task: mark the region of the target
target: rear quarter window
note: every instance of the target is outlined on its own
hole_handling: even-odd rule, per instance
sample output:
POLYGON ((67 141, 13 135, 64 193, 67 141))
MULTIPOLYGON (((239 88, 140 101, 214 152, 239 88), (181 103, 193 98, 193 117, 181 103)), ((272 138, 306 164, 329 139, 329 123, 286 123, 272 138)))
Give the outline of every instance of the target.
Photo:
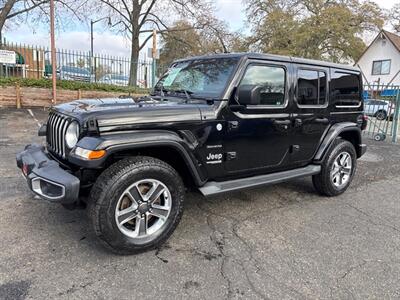
POLYGON ((354 74, 350 73, 335 71, 332 75, 331 81, 332 89, 332 101, 335 106, 340 107, 359 107, 361 104, 361 92, 360 79, 358 74, 354 74))

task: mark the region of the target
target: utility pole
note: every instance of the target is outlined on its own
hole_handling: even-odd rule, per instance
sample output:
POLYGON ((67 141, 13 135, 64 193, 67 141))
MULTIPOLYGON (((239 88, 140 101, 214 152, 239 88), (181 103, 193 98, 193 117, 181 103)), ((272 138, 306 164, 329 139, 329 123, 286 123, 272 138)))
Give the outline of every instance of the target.
POLYGON ((153 39, 152 56, 152 86, 154 87, 156 83, 156 66, 157 48, 157 39, 156 41, 157 36, 157 32, 154 28, 153 33, 153 39))
MULTIPOLYGON (((94 54, 93 53, 94 49, 93 42, 93 26, 95 22, 92 19, 90 22, 91 41, 90 60, 90 69, 91 75, 95 74, 93 64, 93 58, 94 54)), ((95 81, 96 83, 96 76, 94 76, 95 81)))
POLYGON ((54 9, 55 11, 54 4, 54 0, 50 0, 50 25, 51 45, 51 54, 52 74, 52 103, 56 105, 56 57, 55 38, 54 23, 55 14, 54 9))
POLYGON ((94 49, 93 42, 94 38, 93 37, 93 26, 95 22, 92 20, 91 19, 90 24, 91 28, 90 26, 91 45, 90 51, 91 53, 91 57, 93 57, 93 49, 94 51, 93 47, 94 49))
POLYGON ((94 59, 94 39, 93 32, 94 24, 101 21, 105 19, 108 19, 108 26, 112 27, 111 18, 112 17, 104 17, 94 21, 92 19, 90 22, 90 62, 90 66, 91 74, 94 75, 95 81, 96 83, 97 79, 95 73, 96 73, 95 70, 96 65, 94 59))

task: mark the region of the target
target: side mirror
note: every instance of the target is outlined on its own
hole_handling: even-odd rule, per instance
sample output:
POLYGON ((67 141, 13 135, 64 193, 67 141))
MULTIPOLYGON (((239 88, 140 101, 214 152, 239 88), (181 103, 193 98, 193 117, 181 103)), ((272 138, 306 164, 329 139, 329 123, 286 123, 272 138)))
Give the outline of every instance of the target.
POLYGON ((245 106, 248 105, 256 105, 260 104, 260 93, 262 89, 262 87, 261 86, 253 85, 240 85, 237 90, 237 94, 238 100, 240 104, 245 106))

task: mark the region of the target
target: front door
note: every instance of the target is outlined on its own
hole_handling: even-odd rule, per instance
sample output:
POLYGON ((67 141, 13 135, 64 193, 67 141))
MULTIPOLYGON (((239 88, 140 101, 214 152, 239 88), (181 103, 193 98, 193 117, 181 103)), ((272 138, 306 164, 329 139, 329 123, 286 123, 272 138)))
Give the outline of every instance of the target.
POLYGON ((254 173, 264 173, 280 169, 284 169, 287 165, 289 154, 291 123, 289 94, 290 64, 274 62, 275 63, 255 61, 250 61, 247 66, 240 81, 238 88, 242 85, 248 85, 261 86, 260 94, 260 103, 256 105, 248 105, 239 111, 232 111, 233 105, 240 104, 240 100, 239 96, 235 95, 230 100, 230 106, 226 107, 225 118, 227 121, 227 134, 225 140, 225 145, 226 155, 225 166, 227 173, 232 175, 244 172, 254 171, 254 173))

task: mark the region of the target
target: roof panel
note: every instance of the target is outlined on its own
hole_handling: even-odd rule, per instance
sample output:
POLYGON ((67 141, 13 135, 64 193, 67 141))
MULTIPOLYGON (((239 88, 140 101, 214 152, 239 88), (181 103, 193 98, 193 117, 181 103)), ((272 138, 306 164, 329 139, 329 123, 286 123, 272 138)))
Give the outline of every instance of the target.
POLYGON ((178 61, 192 60, 203 59, 220 58, 227 57, 235 57, 239 58, 246 57, 249 59, 267 60, 271 60, 285 62, 291 62, 301 64, 329 67, 348 70, 355 71, 359 71, 360 68, 349 65, 340 64, 324 61, 293 57, 276 55, 271 54, 257 53, 223 53, 219 54, 216 54, 200 56, 186 58, 178 61))

